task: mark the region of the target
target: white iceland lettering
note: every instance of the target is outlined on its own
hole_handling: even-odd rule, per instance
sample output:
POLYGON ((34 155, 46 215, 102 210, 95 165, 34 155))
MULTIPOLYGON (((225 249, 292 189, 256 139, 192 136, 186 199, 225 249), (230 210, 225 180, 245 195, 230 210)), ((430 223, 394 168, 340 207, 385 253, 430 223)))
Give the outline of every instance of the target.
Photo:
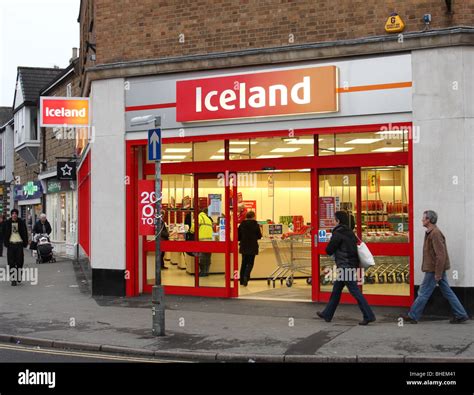
POLYGON ((58 109, 46 107, 45 112, 46 112, 46 116, 53 117, 78 117, 82 118, 86 117, 86 108, 84 108, 80 110, 76 109, 72 109, 58 108, 58 109))
MULTIPOLYGON (((287 106, 289 103, 289 92, 292 103, 300 105, 310 104, 311 100, 311 76, 305 76, 301 82, 295 83, 292 87, 282 84, 269 85, 268 90, 261 86, 254 86, 247 89, 246 83, 238 83, 238 90, 227 89, 221 92, 214 90, 208 92, 204 97, 204 106, 205 110, 214 112, 220 109, 228 111, 239 109, 244 109, 248 107, 255 108, 262 108, 268 106, 272 107, 279 106, 287 106), (217 100, 213 100, 214 96, 217 100)), ((196 97, 195 109, 197 113, 202 112, 203 108, 203 96, 202 87, 196 87, 196 97)))

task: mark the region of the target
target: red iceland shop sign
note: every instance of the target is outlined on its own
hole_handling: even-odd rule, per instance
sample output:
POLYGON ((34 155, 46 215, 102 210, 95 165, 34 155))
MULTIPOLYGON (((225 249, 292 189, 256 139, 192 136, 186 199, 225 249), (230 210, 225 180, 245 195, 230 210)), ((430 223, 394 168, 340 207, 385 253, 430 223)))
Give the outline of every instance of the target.
POLYGON ((338 81, 338 75, 336 66, 323 66, 298 69, 284 70, 190 80, 177 81, 176 89, 177 101, 177 112, 176 121, 183 122, 239 118, 288 115, 312 113, 334 112, 338 111, 338 99, 337 95, 338 81))

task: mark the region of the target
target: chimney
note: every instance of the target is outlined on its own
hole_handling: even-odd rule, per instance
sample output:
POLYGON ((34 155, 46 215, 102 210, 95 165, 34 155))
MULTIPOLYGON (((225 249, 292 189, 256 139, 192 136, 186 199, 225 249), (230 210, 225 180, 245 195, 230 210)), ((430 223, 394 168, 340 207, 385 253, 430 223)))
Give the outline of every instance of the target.
POLYGON ((71 63, 76 59, 78 58, 78 49, 77 47, 73 47, 72 50, 72 57, 69 61, 69 63, 71 63))

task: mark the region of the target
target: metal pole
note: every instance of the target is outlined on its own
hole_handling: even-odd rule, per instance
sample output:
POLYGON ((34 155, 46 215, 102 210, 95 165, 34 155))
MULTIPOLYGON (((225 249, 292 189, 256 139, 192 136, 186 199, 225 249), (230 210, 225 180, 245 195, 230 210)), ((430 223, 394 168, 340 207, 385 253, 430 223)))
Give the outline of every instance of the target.
POLYGON ((155 162, 155 187, 156 199, 155 230, 155 284, 152 289, 152 314, 153 318, 152 329, 153 335, 158 336, 165 336, 165 315, 164 292, 161 282, 161 241, 160 237, 163 225, 164 226, 161 213, 161 202, 162 198, 161 193, 161 163, 159 160, 155 162))

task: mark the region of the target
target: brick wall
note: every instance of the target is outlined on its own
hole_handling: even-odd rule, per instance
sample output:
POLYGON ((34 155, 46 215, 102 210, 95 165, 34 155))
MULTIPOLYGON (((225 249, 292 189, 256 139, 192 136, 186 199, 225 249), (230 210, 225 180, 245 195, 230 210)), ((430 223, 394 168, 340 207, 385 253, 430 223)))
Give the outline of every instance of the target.
POLYGON ((79 58, 78 71, 81 76, 79 83, 80 88, 82 86, 84 77, 84 71, 87 67, 95 65, 96 62, 91 59, 91 55, 93 55, 94 51, 87 43, 94 45, 96 41, 95 30, 95 22, 94 18, 95 14, 95 0, 85 0, 81 2, 81 6, 79 19, 80 25, 80 47, 79 58))
MULTIPOLYGON (((97 51, 97 64, 143 59, 147 59, 287 45, 358 38, 385 34, 384 25, 391 12, 399 13, 406 25, 405 32, 419 31, 424 29, 422 18, 425 13, 432 13, 431 29, 455 26, 474 26, 474 0, 453 1, 453 13, 448 15, 444 0, 317 0, 258 0, 194 0, 178 1, 148 0, 95 0, 93 8, 95 17, 94 22, 97 51)), ((82 12, 89 6, 85 0, 82 12)), ((86 29, 85 22, 81 30, 86 29)))
POLYGON ((15 152, 14 155, 14 170, 15 178, 19 183, 23 184, 27 182, 37 180, 37 174, 34 172, 39 172, 39 165, 37 164, 30 165, 28 166, 24 160, 15 152))

